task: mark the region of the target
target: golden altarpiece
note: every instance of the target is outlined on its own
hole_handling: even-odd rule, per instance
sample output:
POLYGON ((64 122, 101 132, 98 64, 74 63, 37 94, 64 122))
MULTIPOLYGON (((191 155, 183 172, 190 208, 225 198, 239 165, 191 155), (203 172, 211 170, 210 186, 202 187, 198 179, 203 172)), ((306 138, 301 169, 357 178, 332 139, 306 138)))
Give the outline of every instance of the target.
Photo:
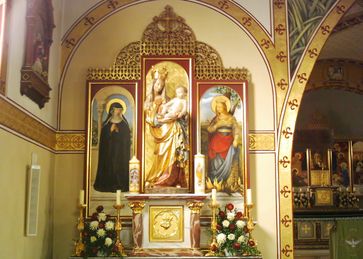
POLYGON ((109 68, 91 68, 88 72, 87 90, 88 108, 88 138, 87 145, 86 176, 87 217, 102 203, 107 213, 115 215, 113 208, 116 190, 122 190, 121 206, 118 207, 123 223, 121 238, 123 244, 133 255, 149 256, 172 255, 202 256, 201 247, 208 249, 210 242, 210 218, 217 206, 209 206, 212 192, 222 208, 229 202, 246 213, 244 198, 248 187, 247 130, 247 84, 250 74, 246 68, 224 68, 221 57, 216 50, 206 43, 198 41, 193 31, 186 23, 182 17, 178 16, 170 6, 166 6, 162 13, 154 18, 144 31, 140 41, 130 43, 119 52, 113 65, 109 68))

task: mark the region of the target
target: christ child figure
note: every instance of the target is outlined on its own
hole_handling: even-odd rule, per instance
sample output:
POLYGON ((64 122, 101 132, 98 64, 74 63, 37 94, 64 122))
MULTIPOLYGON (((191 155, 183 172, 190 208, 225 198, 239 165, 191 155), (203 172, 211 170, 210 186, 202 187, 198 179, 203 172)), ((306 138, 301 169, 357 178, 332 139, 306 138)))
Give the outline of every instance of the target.
POLYGON ((181 118, 187 114, 187 102, 186 98, 187 94, 187 90, 184 86, 179 86, 178 88, 177 86, 175 93, 175 97, 171 100, 163 105, 162 106, 161 112, 159 114, 159 119, 158 117, 159 122, 167 122, 173 120, 175 120, 181 118))

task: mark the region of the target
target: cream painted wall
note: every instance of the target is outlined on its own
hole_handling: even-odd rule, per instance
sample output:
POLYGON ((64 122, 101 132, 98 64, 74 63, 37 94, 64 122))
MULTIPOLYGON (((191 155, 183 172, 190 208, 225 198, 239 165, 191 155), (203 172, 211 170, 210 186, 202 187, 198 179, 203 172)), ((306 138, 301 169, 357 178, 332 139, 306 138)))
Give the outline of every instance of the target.
POLYGON ((24 61, 25 50, 26 20, 26 0, 14 0, 11 4, 10 20, 9 25, 9 40, 7 72, 6 95, 15 102, 29 111, 37 117, 53 127, 56 128, 58 99, 58 85, 60 73, 60 68, 59 64, 60 60, 61 45, 60 36, 61 28, 60 24, 61 18, 61 1, 53 1, 54 15, 54 23, 57 25, 53 31, 53 43, 50 50, 49 77, 48 81, 51 88, 49 102, 45 104, 44 108, 40 109, 38 105, 27 97, 20 94, 20 71, 24 61))
POLYGON ((250 174, 253 202, 255 206, 253 209, 253 217, 257 224, 253 234, 258 243, 258 246, 262 253, 264 259, 268 259, 277 258, 277 238, 278 230, 277 232, 278 221, 277 217, 276 184, 277 186, 275 168, 275 154, 271 153, 265 154, 258 153, 260 154, 250 154, 249 158, 250 160, 250 174))
POLYGON ((233 0, 236 2, 240 5, 242 6, 256 18, 263 26, 270 34, 271 32, 272 22, 271 11, 272 0, 259 0, 258 1, 254 0, 233 0))
MULTIPOLYGON (((88 67, 108 67, 113 64, 115 58, 119 51, 129 43, 140 40, 144 29, 151 22, 153 17, 160 14, 166 4, 170 4, 170 1, 161 1, 148 2, 130 7, 113 15, 98 26, 81 44, 74 56, 66 73, 62 91, 61 120, 61 129, 69 130, 76 129, 85 129, 85 101, 86 75, 88 67)), ((257 48, 245 32, 229 19, 209 8, 193 3, 182 1, 172 1, 175 13, 183 17, 196 34, 197 40, 208 43, 218 51, 222 58, 225 67, 247 67, 252 74, 252 84, 249 88, 249 107, 250 129, 255 130, 274 130, 274 107, 273 103, 274 97, 268 71, 265 63, 257 48)))
POLYGON ((0 189, 4 196, 0 202, 1 206, 0 221, 3 224, 0 232, 0 242, 1 246, 0 253, 0 258, 23 259, 47 259, 51 258, 52 248, 53 226, 53 202, 54 194, 53 190, 54 180, 54 154, 43 149, 1 129, 0 130, 0 144, 1 142, 0 154, 1 159, 0 166, 0 189), (33 237, 27 237, 24 235, 25 231, 25 222, 27 195, 26 191, 27 181, 27 166, 31 164, 31 155, 34 151, 38 157, 38 163, 41 167, 40 191, 38 215, 38 235, 33 237))
POLYGON ((69 257, 74 251, 73 240, 78 240, 77 225, 77 219, 79 215, 79 211, 77 208, 79 193, 79 189, 84 189, 83 184, 84 166, 85 156, 82 154, 57 154, 55 161, 55 171, 54 180, 55 184, 54 193, 56 193, 54 200, 54 225, 53 248, 53 255, 52 259, 64 259, 69 257))
POLYGON ((85 13, 90 9, 97 5, 99 3, 104 2, 101 0, 62 0, 63 4, 63 10, 68 10, 65 12, 63 12, 62 19, 61 33, 62 37, 63 37, 76 21, 85 13))

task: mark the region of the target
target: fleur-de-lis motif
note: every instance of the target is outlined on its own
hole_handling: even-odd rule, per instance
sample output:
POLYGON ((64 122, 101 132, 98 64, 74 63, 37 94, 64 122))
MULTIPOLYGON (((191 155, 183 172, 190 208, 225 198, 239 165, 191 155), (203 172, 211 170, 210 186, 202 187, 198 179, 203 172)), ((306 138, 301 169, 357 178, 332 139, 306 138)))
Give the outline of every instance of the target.
POLYGON ((298 81, 300 83, 304 83, 302 82, 309 80, 307 78, 307 74, 306 73, 302 73, 297 75, 298 81))
POLYGON ((72 39, 67 39, 65 42, 65 44, 66 48, 70 48, 74 47, 76 42, 74 38, 70 38, 72 39))
POLYGON ((254 135, 249 135, 249 149, 253 150, 254 148, 255 150, 256 141, 254 135))
POLYGON ((282 131, 283 134, 286 139, 287 139, 291 136, 289 135, 293 135, 293 132, 292 132, 290 127, 286 127, 286 129, 282 131))
POLYGON ((252 25, 251 20, 251 18, 249 17, 243 17, 242 20, 243 22, 241 23, 245 26, 251 26, 252 25))
POLYGON ((93 17, 85 17, 85 21, 84 25, 93 25, 95 20, 95 18, 93 17))
POLYGON ((312 48, 314 49, 309 49, 308 51, 310 59, 311 58, 313 58, 318 56, 318 52, 317 48, 312 48))
POLYGON ((218 4, 219 4, 221 9, 228 9, 229 8, 228 1, 226 0, 221 0, 223 1, 219 1, 218 4))
POLYGON ((106 6, 110 9, 111 7, 114 11, 115 10, 118 4, 118 1, 114 0, 108 0, 108 3, 110 3, 106 6))
POLYGON ((262 39, 261 42, 261 46, 264 47, 266 48, 264 49, 269 49, 271 42, 270 41, 266 39, 262 39))
POLYGON ((277 34, 282 35, 283 35, 286 30, 286 29, 283 24, 278 24, 276 28, 275 27, 275 32, 277 32, 277 34))
POLYGON ((319 28, 322 30, 322 34, 325 35, 329 33, 330 33, 330 26, 328 25, 323 26, 323 25, 319 28))
POLYGON ((285 55, 284 51, 280 51, 278 55, 276 57, 280 62, 284 62, 287 58, 287 55, 285 55))
POLYGON ((285 79, 281 79, 277 84, 277 85, 281 90, 285 90, 287 85, 288 85, 288 84, 285 79))
POLYGON ((289 216, 290 215, 285 215, 281 220, 281 222, 285 227, 289 227, 292 222, 292 221, 289 216))
POLYGON ((290 252, 291 254, 293 250, 291 248, 289 244, 285 245, 285 246, 282 250, 282 252, 286 257, 290 257, 290 252))
POLYGON ((295 110, 295 107, 296 109, 299 105, 298 104, 298 100, 297 99, 293 99, 293 100, 288 102, 288 106, 289 105, 291 110, 295 110))
POLYGON ((287 168, 287 165, 291 162, 289 161, 287 156, 284 156, 283 158, 279 160, 279 163, 282 164, 283 167, 286 168, 287 168))
POLYGON ((291 189, 290 191, 287 185, 286 185, 280 190, 280 193, 284 198, 288 198, 290 193, 291 193, 291 189))
POLYGON ((336 7, 336 11, 338 14, 342 14, 346 11, 346 7, 343 5, 337 5, 336 7))

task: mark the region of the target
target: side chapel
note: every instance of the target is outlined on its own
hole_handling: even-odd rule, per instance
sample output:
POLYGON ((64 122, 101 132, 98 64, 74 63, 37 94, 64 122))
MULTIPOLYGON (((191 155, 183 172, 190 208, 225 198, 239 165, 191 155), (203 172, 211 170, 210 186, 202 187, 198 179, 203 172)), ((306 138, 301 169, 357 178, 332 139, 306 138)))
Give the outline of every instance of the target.
POLYGON ((2 0, 0 6, 0 186, 3 191, 0 239, 0 258, 30 259, 107 257, 130 258, 261 258, 291 259, 363 258, 363 122, 359 116, 363 111, 363 46, 363 0, 306 1, 302 0, 219 1, 209 0, 153 0, 77 0, 2 0))

